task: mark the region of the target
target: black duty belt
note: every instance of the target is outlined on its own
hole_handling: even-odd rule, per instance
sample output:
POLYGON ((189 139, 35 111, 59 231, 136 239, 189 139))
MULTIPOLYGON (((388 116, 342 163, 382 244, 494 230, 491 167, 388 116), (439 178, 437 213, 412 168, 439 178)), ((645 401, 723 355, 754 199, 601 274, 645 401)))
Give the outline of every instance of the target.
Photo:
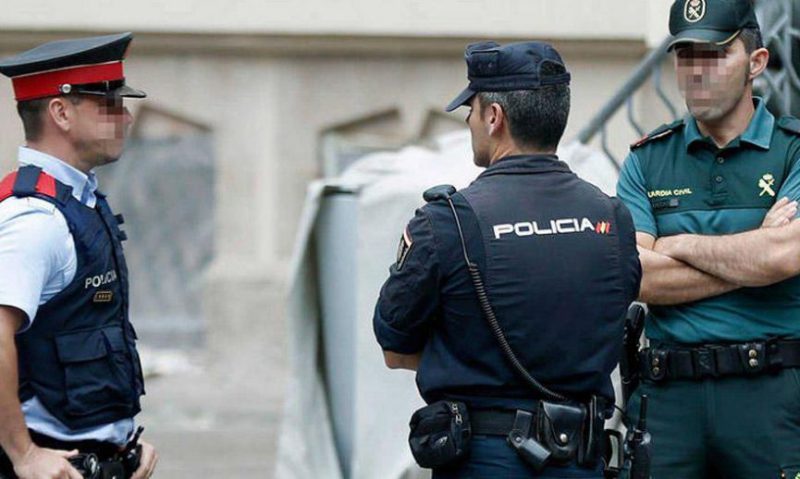
POLYGON ((600 440, 603 434, 604 415, 598 407, 600 401, 594 399, 587 405, 560 403, 540 402, 535 412, 520 410, 513 411, 503 410, 470 410, 471 435, 488 435, 505 437, 510 445, 525 462, 540 470, 549 464, 554 465, 575 464, 582 467, 595 468, 602 454, 600 440))
MULTIPOLYGON (((507 436, 514 428, 514 424, 516 415, 516 411, 512 410, 470 410, 470 416, 471 430, 473 435, 488 435, 507 436)), ((533 420, 534 426, 537 421, 533 420)))
POLYGON ((800 340, 769 340, 736 344, 706 345, 695 347, 653 347, 642 350, 639 355, 642 378, 657 382, 667 380, 696 380, 710 378, 737 376, 752 376, 775 372, 781 369, 800 367, 800 340))
MULTIPOLYGON (((470 408, 469 413, 472 435, 489 435, 506 436, 513 430, 516 417, 516 410, 498 409, 474 409, 470 408)), ((537 411, 541 403, 537 401, 532 411, 524 411, 531 414, 533 423, 532 426, 531 434, 537 434, 537 411)), ((608 401, 598 397, 598 406, 601 414, 606 411, 608 401)), ((610 410, 608 414, 610 418, 610 410)))

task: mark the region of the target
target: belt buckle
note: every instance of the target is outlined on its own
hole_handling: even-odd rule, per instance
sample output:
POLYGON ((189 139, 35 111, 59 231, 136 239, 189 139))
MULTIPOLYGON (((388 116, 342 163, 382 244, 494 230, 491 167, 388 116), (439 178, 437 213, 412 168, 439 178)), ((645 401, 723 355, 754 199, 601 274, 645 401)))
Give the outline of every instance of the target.
POLYGON ((692 351, 694 359, 695 376, 699 379, 707 377, 717 377, 718 373, 716 365, 716 357, 713 349, 708 347, 701 347, 692 351))
POLYGON ((737 345, 738 352, 742 363, 744 372, 747 374, 757 374, 763 371, 768 364, 766 354, 766 342, 751 342, 737 345))

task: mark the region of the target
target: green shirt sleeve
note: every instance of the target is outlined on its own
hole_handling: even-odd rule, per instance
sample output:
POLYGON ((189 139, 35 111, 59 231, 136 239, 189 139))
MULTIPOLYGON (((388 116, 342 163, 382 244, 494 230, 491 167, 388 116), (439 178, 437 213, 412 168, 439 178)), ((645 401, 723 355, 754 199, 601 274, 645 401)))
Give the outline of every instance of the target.
POLYGON ((635 153, 631 152, 626 159, 621 170, 617 186, 617 196, 623 202, 630 212, 637 232, 643 232, 658 237, 657 226, 650 202, 648 197, 644 178, 639 160, 635 153))
POLYGON ((783 183, 776 197, 776 200, 781 198, 786 197, 791 201, 800 201, 800 160, 796 160, 792 166, 786 179, 783 183))

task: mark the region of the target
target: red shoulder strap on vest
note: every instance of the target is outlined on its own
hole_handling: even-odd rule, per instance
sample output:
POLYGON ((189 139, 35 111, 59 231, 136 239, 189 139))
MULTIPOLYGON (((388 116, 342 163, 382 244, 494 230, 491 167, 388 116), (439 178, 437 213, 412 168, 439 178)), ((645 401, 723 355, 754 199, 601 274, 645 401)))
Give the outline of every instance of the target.
MULTIPOLYGON (((41 171, 35 184, 35 191, 30 194, 41 194, 53 198, 57 198, 56 182, 55 178, 41 171)), ((0 203, 11 196, 15 196, 15 185, 17 184, 18 176, 18 170, 7 175, 0 183, 0 203)))

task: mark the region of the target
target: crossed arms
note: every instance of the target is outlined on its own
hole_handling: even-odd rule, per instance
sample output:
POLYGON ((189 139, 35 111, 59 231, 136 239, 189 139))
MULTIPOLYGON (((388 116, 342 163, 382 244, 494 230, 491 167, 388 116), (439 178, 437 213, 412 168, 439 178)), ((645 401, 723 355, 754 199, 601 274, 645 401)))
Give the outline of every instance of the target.
POLYGON ((686 234, 658 238, 646 233, 636 233, 643 273, 639 300, 652 305, 670 305, 686 303, 720 295, 742 287, 756 287, 770 285, 800 274, 800 219, 795 220, 798 204, 783 197, 770 209, 759 229, 733 235, 709 236, 686 234))

